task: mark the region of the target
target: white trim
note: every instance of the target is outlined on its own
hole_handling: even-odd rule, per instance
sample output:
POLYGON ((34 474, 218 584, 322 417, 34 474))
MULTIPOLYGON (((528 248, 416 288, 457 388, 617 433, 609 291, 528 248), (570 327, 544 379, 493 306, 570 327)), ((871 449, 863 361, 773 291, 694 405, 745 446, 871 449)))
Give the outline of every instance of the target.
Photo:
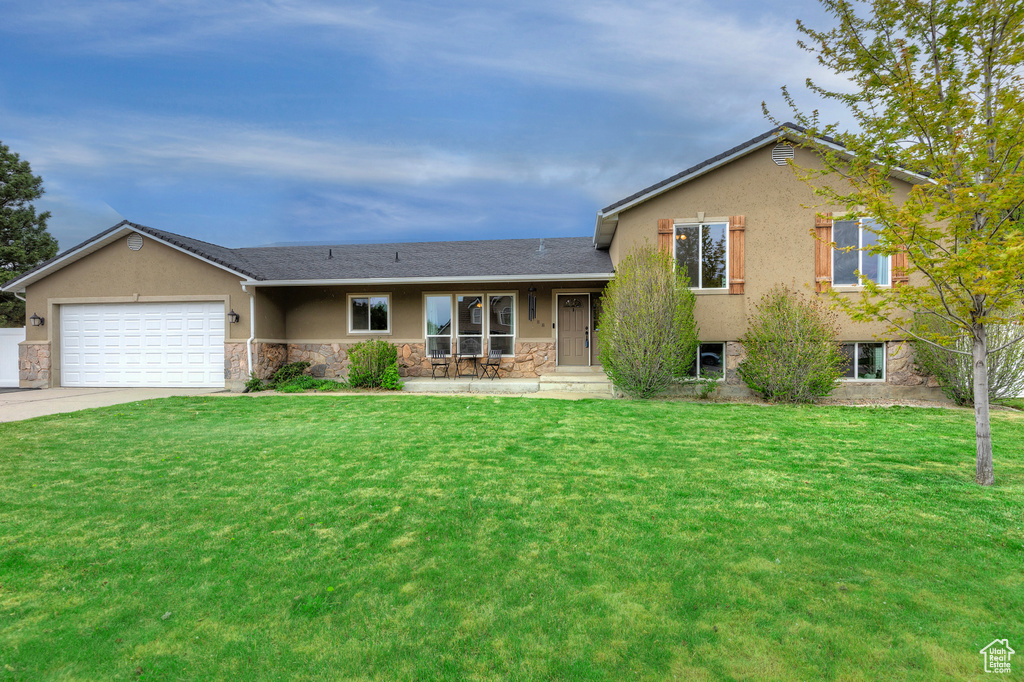
POLYGON ((243 379, 244 383, 248 381, 254 372, 252 348, 252 344, 255 339, 255 292, 247 290, 244 284, 241 289, 250 297, 250 335, 246 340, 247 362, 248 373, 243 379))
POLYGON ((52 272, 80 259, 116 241, 128 233, 136 233, 146 238, 152 239, 164 245, 246 280, 250 279, 250 276, 236 271, 226 266, 219 264, 144 231, 139 230, 128 224, 124 224, 119 228, 100 237, 95 238, 64 254, 40 270, 29 273, 7 284, 0 291, 8 291, 20 286, 19 291, 23 291, 25 287, 47 276, 52 272))
MULTIPOLYGON (((778 144, 784 139, 799 145, 805 138, 801 133, 789 128, 785 128, 774 135, 770 135, 759 142, 752 143, 713 163, 702 167, 667 184, 656 188, 630 201, 615 208, 607 214, 602 210, 597 212, 594 236, 595 247, 601 248, 609 246, 616 231, 613 226, 606 240, 601 239, 602 223, 614 219, 617 228, 618 214, 661 194, 676 188, 770 144, 778 144)), ((912 184, 923 184, 933 182, 930 178, 896 167, 892 172, 897 178, 912 184)), ((851 157, 845 147, 819 138, 814 138, 814 142, 821 146, 827 147, 851 157)))
POLYGON ((692 222, 673 222, 672 245, 672 252, 673 270, 678 266, 676 231, 677 227, 698 227, 698 252, 699 284, 703 285, 703 245, 702 232, 703 228, 715 225, 723 225, 725 229, 725 263, 724 286, 718 287, 690 286, 691 290, 703 292, 729 292, 729 259, 730 253, 729 240, 729 221, 714 221, 692 222))
POLYGON ((863 341, 865 342, 842 341, 840 346, 846 346, 850 345, 854 346, 853 361, 853 377, 840 377, 840 381, 845 382, 859 382, 864 383, 868 382, 875 383, 885 383, 887 380, 887 365, 888 355, 886 342, 882 341, 863 341), (881 345, 882 349, 882 378, 869 379, 857 377, 858 353, 858 345, 865 344, 881 345))
POLYGON ((610 214, 605 214, 600 210, 598 214, 599 219, 608 217, 620 213, 663 193, 699 177, 765 146, 773 142, 777 142, 777 138, 772 136, 759 143, 747 146, 728 156, 713 163, 698 169, 687 175, 681 177, 671 183, 657 188, 627 203, 617 207, 610 214))
MULTIPOLYGON (((487 294, 483 292, 457 292, 453 294, 453 334, 454 348, 462 354, 459 342, 460 336, 463 336, 460 329, 459 310, 459 298, 468 298, 479 297, 480 301, 481 315, 479 340, 480 338, 480 350, 476 357, 484 357, 483 349, 486 338, 487 325, 482 310, 487 294)), ((478 336, 475 334, 464 334, 468 338, 472 338, 478 336)))
POLYGON ((709 341, 705 342, 698 342, 695 360, 695 370, 694 379, 701 379, 700 367, 701 363, 701 346, 708 345, 721 345, 722 349, 721 359, 722 363, 722 374, 714 381, 724 382, 726 372, 727 342, 720 342, 709 341))
POLYGON ((429 356, 430 352, 430 338, 441 338, 446 336, 449 340, 448 356, 452 355, 455 327, 455 314, 453 299, 453 294, 449 294, 432 292, 422 292, 421 299, 421 308, 423 312, 424 348, 425 355, 429 356), (449 332, 447 335, 439 334, 430 335, 428 327, 427 299, 432 297, 435 298, 447 298, 449 307, 449 332))
MULTIPOLYGON (((558 300, 559 296, 587 296, 587 302, 586 306, 587 312, 587 332, 588 364, 585 366, 593 366, 593 358, 592 327, 593 323, 591 305, 591 292, 586 292, 564 291, 554 290, 553 315, 553 319, 552 324, 555 330, 555 351, 554 349, 556 367, 560 366, 559 357, 559 339, 560 325, 557 324, 559 311, 558 300)), ((575 368, 578 365, 568 365, 575 368)))
POLYGON ((392 327, 392 309, 391 294, 386 292, 362 292, 358 293, 349 293, 347 297, 346 313, 348 328, 349 335, 390 335, 392 327), (355 298, 363 298, 367 299, 368 311, 368 328, 372 319, 370 299, 382 297, 386 299, 387 313, 387 328, 384 330, 357 330, 353 328, 352 301, 355 298))
MULTIPOLYGON (((857 223, 858 235, 857 240, 858 266, 855 272, 862 272, 863 262, 863 254, 869 253, 864 249, 864 228, 862 222, 868 217, 859 217, 851 221, 833 220, 832 235, 832 243, 836 244, 835 233, 835 224, 839 222, 853 222, 857 223)), ((857 284, 836 284, 836 277, 835 256, 838 249, 834 247, 830 248, 831 261, 831 286, 838 290, 856 291, 863 290, 865 277, 857 275, 857 284)), ((888 282, 883 284, 875 282, 879 287, 892 287, 892 256, 885 256, 887 265, 888 282)))
POLYGON ((485 294, 486 307, 488 312, 485 316, 488 347, 489 352, 491 348, 490 309, 492 297, 502 297, 507 296, 512 299, 511 309, 512 321, 512 334, 499 334, 495 335, 503 338, 511 336, 512 342, 512 356, 515 357, 515 348, 518 326, 518 301, 517 292, 512 291, 510 292, 493 292, 485 294))
POLYGON ((562 282, 609 281, 614 278, 614 273, 587 273, 568 275, 506 275, 492 276, 426 277, 333 279, 299 280, 248 280, 243 283, 249 286, 331 286, 421 284, 449 283, 454 284, 463 283, 480 284, 522 282, 562 282))

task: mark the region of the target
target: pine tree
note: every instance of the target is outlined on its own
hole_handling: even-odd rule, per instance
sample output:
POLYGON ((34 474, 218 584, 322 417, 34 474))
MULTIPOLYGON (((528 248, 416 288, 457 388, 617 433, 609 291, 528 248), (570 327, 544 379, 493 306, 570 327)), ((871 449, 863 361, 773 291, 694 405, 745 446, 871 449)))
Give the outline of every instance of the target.
MULTIPOLYGON (((4 144, 0 143, 0 281, 5 282, 16 278, 57 253, 58 247, 57 241, 48 233, 46 224, 51 213, 45 212, 37 214, 32 202, 40 198, 44 192, 41 177, 32 175, 30 164, 22 160, 4 144)), ((20 327, 25 325, 25 304, 11 293, 1 293, 0 298, 0 327, 20 327)))

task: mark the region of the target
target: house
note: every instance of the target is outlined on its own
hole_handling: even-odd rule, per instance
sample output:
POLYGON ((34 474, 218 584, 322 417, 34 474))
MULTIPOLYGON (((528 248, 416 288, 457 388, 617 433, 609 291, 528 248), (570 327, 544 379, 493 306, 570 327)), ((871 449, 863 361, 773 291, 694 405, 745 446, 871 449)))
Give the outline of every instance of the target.
MULTIPOLYGON (((814 196, 786 165, 786 158, 814 164, 813 153, 788 144, 800 129, 783 125, 599 210, 593 237, 491 240, 394 244, 228 248, 124 221, 2 286, 25 296, 28 313, 36 316, 20 349, 22 386, 224 386, 238 390, 252 371, 263 377, 285 361, 308 360, 329 378, 346 374, 345 348, 366 338, 383 338, 398 346, 404 376, 429 372, 429 349, 456 349, 484 354, 497 347, 514 357, 505 363, 506 376, 538 376, 566 365, 597 365, 599 295, 614 275, 614 267, 630 249, 647 241, 672 253, 694 282, 702 344, 695 374, 724 373, 725 384, 738 390, 737 370, 748 316, 762 295, 778 282, 820 290, 829 287, 854 295, 860 290, 854 271, 876 274, 880 283, 899 284, 906 264, 870 257, 865 251, 833 252, 826 243, 862 245, 869 234, 858 221, 834 221, 814 208, 814 196)), ((842 336, 850 361, 848 393, 870 396, 935 397, 925 378, 916 374, 907 344, 883 340, 884 326, 842 321, 842 336)), ((894 180, 905 193, 919 179, 909 174, 894 180)))
POLYGON ((37 318, 20 349, 22 386, 173 386, 241 388, 252 370, 264 377, 285 361, 308 360, 330 378, 347 374, 346 347, 369 338, 383 338, 399 346, 405 376, 429 372, 428 347, 478 352, 499 347, 515 357, 505 364, 506 374, 531 376, 551 371, 558 365, 589 365, 597 362, 582 315, 564 304, 595 299, 614 273, 607 250, 596 250, 589 238, 523 239, 366 245, 266 247, 231 249, 125 221, 70 249, 6 285, 4 290, 24 292, 28 311, 37 318))

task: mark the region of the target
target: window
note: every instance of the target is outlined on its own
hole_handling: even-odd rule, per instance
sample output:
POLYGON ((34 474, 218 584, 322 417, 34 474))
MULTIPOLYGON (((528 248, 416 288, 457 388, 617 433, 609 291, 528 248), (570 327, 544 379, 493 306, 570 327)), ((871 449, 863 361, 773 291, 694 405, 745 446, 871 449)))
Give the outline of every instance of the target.
POLYGON ((426 313, 426 334, 428 355, 433 350, 440 350, 446 354, 450 354, 452 350, 451 342, 452 336, 452 298, 448 295, 436 296, 432 295, 425 298, 426 313))
POLYGON ((349 295, 349 333, 390 333, 390 316, 389 295, 349 295))
POLYGON ((502 350, 504 355, 514 355, 514 297, 508 294, 498 295, 488 295, 488 316, 489 350, 502 350))
POLYGON ((887 287, 890 283, 890 257, 879 254, 872 255, 869 251, 879 243, 878 235, 870 229, 877 224, 873 219, 862 218, 857 220, 847 221, 835 221, 833 225, 833 240, 836 246, 833 250, 832 257, 833 286, 863 286, 864 281, 868 280, 887 287))
POLYGON ((728 224, 723 222, 706 224, 675 224, 675 256, 677 268, 682 268, 688 277, 692 288, 705 289, 724 289, 728 288, 727 267, 728 258, 727 247, 728 224))
POLYGON ((716 378, 720 379, 724 377, 725 361, 725 343, 700 343, 693 364, 689 367, 688 376, 702 378, 716 378))
POLYGON ((490 350, 502 350, 504 355, 514 356, 515 352, 515 295, 507 293, 475 294, 431 294, 424 297, 427 350, 441 349, 446 353, 456 352, 481 356, 485 353, 485 339, 490 350))
POLYGON ((848 343, 841 346, 841 351, 845 359, 844 372, 841 378, 849 380, 874 380, 879 381, 885 379, 885 343, 848 343))
POLYGON ((482 319, 483 295, 457 295, 457 331, 458 353, 482 355, 483 326, 482 319))

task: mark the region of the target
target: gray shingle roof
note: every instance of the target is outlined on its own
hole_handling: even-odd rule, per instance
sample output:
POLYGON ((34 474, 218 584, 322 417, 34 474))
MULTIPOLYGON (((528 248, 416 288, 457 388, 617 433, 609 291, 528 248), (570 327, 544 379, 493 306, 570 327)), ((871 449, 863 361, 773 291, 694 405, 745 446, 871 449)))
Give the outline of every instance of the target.
POLYGON ((19 277, 5 283, 4 287, 29 277, 68 255, 86 247, 123 228, 129 228, 156 238, 257 281, 278 280, 335 280, 425 278, 491 278, 505 276, 568 276, 580 274, 612 275, 613 269, 607 250, 596 250, 590 237, 402 243, 359 245, 280 246, 233 249, 158 229, 125 221, 61 253, 19 277))
MULTIPOLYGON (((620 207, 689 175, 693 174, 705 167, 712 165, 744 149, 765 141, 770 138, 778 137, 784 130, 788 129, 801 134, 806 132, 805 128, 792 123, 784 123, 772 129, 723 152, 686 169, 672 176, 643 189, 602 209, 601 212, 607 214, 620 207)), ((829 142, 835 142, 830 138, 821 138, 829 142)))
POLYGON ((234 250, 261 273, 261 279, 276 280, 305 280, 398 278, 481 277, 540 275, 612 274, 613 268, 607 251, 595 249, 590 237, 571 238, 519 239, 348 245, 298 246, 248 248, 234 250))

